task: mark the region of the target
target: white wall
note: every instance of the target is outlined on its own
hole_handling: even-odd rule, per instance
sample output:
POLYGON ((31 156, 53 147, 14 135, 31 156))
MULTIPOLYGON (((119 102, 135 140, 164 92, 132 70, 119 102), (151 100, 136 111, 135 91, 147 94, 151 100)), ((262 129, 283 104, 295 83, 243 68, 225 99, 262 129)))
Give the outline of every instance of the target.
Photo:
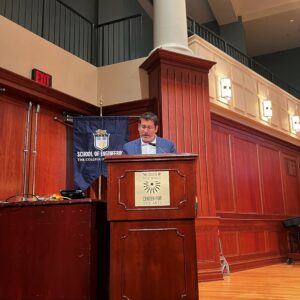
POLYGON ((53 76, 52 85, 53 89, 55 89, 82 100, 95 105, 99 105, 101 96, 103 100, 103 105, 107 105, 148 98, 149 93, 148 88, 148 77, 146 72, 138 67, 144 62, 145 58, 135 60, 98 68, 73 55, 57 46, 34 34, 22 27, 1 16, 0 17, 0 67, 9 70, 27 78, 31 78, 31 72, 34 67, 53 76))
POLYGON ((0 15, 0 67, 14 72, 27 78, 31 78, 31 72, 34 67, 53 76, 52 87, 55 89, 90 103, 97 104, 97 68, 53 44, 45 40, 13 22, 0 15))
POLYGON ((148 76, 145 70, 138 68, 144 62, 145 58, 138 59, 102 67, 98 69, 98 100, 102 97, 104 106, 136 100, 145 99, 149 97, 148 76))

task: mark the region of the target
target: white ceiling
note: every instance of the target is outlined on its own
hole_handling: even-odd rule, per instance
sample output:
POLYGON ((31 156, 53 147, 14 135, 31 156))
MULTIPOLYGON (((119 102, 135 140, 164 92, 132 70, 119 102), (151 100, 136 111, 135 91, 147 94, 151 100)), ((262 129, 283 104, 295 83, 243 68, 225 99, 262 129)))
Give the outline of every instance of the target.
POLYGON ((247 54, 251 56, 261 55, 285 50, 300 47, 300 0, 186 0, 187 8, 187 15, 191 17, 201 24, 216 20, 219 25, 223 25, 236 22, 239 16, 241 16, 243 25, 245 32, 247 54))

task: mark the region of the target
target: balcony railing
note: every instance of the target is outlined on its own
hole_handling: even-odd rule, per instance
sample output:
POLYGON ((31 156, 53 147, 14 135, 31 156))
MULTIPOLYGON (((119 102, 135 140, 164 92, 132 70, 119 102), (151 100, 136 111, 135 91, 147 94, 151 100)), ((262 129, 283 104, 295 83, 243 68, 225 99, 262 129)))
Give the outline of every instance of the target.
POLYGON ((0 0, 0 14, 38 35, 62 48, 88 62, 97 66, 101 66, 146 56, 151 49, 146 49, 143 47, 142 34, 142 15, 138 14, 103 24, 95 25, 84 17, 79 14, 70 7, 59 0, 0 0))
POLYGON ((0 0, 0 14, 38 35, 88 62, 92 62, 93 25, 92 23, 69 7, 58 0, 0 0))
POLYGON ((192 19, 188 17, 187 19, 188 31, 189 36, 196 34, 224 52, 246 66, 267 79, 277 85, 291 94, 300 100, 300 91, 294 88, 287 83, 282 80, 269 70, 265 67, 253 59, 237 49, 229 43, 213 32, 204 26, 199 24, 192 19))
MULTIPOLYGON (((150 50, 148 46, 144 46, 146 37, 143 31, 143 15, 139 14, 102 24, 96 25, 91 22, 68 6, 59 0, 0 0, 0 14, 38 35, 88 62, 97 66, 102 66, 147 56, 150 50)), ((235 59, 291 94, 300 99, 300 91, 294 88, 280 79, 265 67, 230 44, 210 30, 187 17, 188 35, 196 34, 226 53, 235 59)))
POLYGON ((143 38, 142 31, 142 14, 139 14, 120 19, 95 26, 95 47, 96 51, 94 65, 101 66, 121 62, 142 57, 147 55, 147 53, 143 52, 142 43, 143 38))

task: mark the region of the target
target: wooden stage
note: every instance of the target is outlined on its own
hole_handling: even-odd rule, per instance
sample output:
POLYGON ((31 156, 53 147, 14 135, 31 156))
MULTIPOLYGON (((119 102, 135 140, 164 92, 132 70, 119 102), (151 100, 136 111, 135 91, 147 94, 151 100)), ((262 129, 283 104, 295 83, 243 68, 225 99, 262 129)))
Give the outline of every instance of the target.
POLYGON ((235 299, 252 300, 258 299, 287 300, 300 299, 300 263, 296 262, 295 264, 289 265, 285 263, 232 273, 228 276, 224 277, 224 280, 219 281, 203 282, 199 283, 199 299, 204 300, 212 300, 216 299, 229 300, 235 299))

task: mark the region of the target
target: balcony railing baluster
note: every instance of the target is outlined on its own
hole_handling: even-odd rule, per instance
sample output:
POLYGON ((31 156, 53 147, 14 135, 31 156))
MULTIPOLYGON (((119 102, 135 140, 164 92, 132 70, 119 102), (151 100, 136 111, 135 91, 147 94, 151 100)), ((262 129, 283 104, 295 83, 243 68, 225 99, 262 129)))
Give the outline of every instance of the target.
MULTIPOLYGON (((189 35, 194 34, 198 35, 218 48, 241 63, 245 65, 251 69, 259 74, 288 92, 300 100, 300 91, 292 87, 288 84, 280 80, 281 83, 279 85, 279 79, 276 79, 276 76, 272 72, 262 65, 233 46, 229 43, 224 40, 219 36, 204 26, 199 24, 195 23, 195 27, 193 27, 197 29, 192 30, 193 28, 189 26, 189 35)), ((194 22, 189 16, 188 19, 188 24, 194 22)))

